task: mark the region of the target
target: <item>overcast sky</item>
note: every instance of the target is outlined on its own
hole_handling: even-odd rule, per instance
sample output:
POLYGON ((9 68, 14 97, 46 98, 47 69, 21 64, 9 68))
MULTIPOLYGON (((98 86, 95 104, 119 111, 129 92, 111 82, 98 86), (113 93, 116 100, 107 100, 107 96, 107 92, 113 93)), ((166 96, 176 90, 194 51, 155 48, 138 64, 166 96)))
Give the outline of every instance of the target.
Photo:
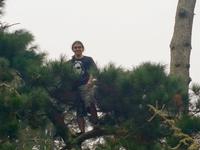
MULTIPOLYGON (((166 64, 169 69, 170 57, 170 50, 169 46, 173 31, 176 9, 178 0, 103 0, 19 0, 7 0, 3 20, 10 23, 21 23, 12 28, 17 29, 25 28, 30 31, 35 37, 36 44, 39 45, 41 51, 44 51, 48 53, 48 58, 57 59, 62 54, 66 55, 69 59, 72 56, 71 45, 75 40, 81 40, 85 46, 85 55, 92 56, 99 66, 101 67, 113 61, 117 66, 121 66, 125 68, 131 68, 144 62, 148 61, 166 64)), ((191 65, 190 74, 192 78, 193 82, 200 82, 200 41, 200 2, 197 0, 195 10, 195 14, 193 26, 191 65)))

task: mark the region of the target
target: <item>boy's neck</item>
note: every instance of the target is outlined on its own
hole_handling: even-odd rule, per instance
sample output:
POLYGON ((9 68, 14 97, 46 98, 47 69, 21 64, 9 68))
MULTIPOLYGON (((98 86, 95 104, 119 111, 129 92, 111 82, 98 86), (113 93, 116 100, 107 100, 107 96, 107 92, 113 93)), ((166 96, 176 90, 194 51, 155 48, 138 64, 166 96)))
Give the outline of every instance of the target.
POLYGON ((80 59, 84 56, 82 55, 78 56, 76 55, 73 56, 77 59, 80 59))

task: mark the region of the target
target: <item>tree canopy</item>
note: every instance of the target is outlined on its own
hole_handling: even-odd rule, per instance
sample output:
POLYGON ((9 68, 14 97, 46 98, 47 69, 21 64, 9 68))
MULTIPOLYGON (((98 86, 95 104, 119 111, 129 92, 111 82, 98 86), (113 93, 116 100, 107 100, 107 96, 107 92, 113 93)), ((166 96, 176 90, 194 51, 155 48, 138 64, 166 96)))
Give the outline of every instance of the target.
MULTIPOLYGON (((93 129, 79 136, 73 133, 77 130, 75 119, 75 109, 76 93, 73 89, 75 83, 78 77, 76 73, 69 64, 66 58, 62 57, 58 60, 47 60, 45 53, 39 52, 37 47, 34 43, 34 36, 26 30, 21 30, 11 31, 8 28, 0 30, 0 149, 4 150, 11 149, 31 149, 35 146, 45 147, 47 149, 52 149, 53 145, 54 137, 61 137, 65 144, 65 149, 80 148, 86 140, 93 138, 98 138, 103 137, 105 142, 92 145, 98 150, 108 149, 116 150, 122 148, 127 149, 144 150, 177 149, 196 150, 200 147, 191 136, 199 132, 200 122, 199 117, 188 113, 189 97, 183 81, 175 76, 167 74, 164 65, 158 63, 146 62, 129 70, 109 64, 94 73, 97 79, 95 96, 99 112, 99 122, 98 126, 93 126, 93 129), (177 94, 182 98, 177 100, 173 97, 177 94), (35 137, 40 137, 39 140, 33 140, 35 137), (35 135, 32 131, 39 131, 35 135)), ((196 104, 190 112, 199 113, 200 89, 198 85, 194 85, 192 89, 198 100, 196 104)), ((4 5, 2 0, 0 2, 0 9, 4 5)), ((87 121, 91 122, 89 116, 87 121)))

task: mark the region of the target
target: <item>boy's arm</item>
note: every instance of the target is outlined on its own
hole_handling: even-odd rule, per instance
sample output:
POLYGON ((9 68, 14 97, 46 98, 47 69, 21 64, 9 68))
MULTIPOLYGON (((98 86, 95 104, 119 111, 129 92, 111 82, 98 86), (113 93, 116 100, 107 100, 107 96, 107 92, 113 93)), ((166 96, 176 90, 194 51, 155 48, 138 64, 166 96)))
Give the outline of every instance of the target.
POLYGON ((91 65, 89 73, 90 77, 89 75, 89 81, 88 79, 87 85, 90 86, 94 85, 95 81, 96 83, 96 78, 94 77, 94 73, 98 70, 96 65, 93 59, 91 57, 91 65))

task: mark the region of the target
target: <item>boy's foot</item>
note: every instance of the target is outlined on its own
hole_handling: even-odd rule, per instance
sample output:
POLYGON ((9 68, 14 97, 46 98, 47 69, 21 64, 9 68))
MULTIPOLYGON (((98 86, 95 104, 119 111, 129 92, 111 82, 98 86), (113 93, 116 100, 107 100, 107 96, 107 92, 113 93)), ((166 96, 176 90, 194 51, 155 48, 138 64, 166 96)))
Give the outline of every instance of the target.
POLYGON ((79 136, 85 133, 82 132, 79 132, 75 134, 77 135, 75 136, 79 136))
POLYGON ((99 122, 98 119, 94 118, 91 116, 89 116, 89 121, 94 125, 98 125, 99 122))
POLYGON ((71 134, 72 138, 74 138, 78 137, 83 134, 85 133, 82 132, 73 132, 75 133, 71 134))

